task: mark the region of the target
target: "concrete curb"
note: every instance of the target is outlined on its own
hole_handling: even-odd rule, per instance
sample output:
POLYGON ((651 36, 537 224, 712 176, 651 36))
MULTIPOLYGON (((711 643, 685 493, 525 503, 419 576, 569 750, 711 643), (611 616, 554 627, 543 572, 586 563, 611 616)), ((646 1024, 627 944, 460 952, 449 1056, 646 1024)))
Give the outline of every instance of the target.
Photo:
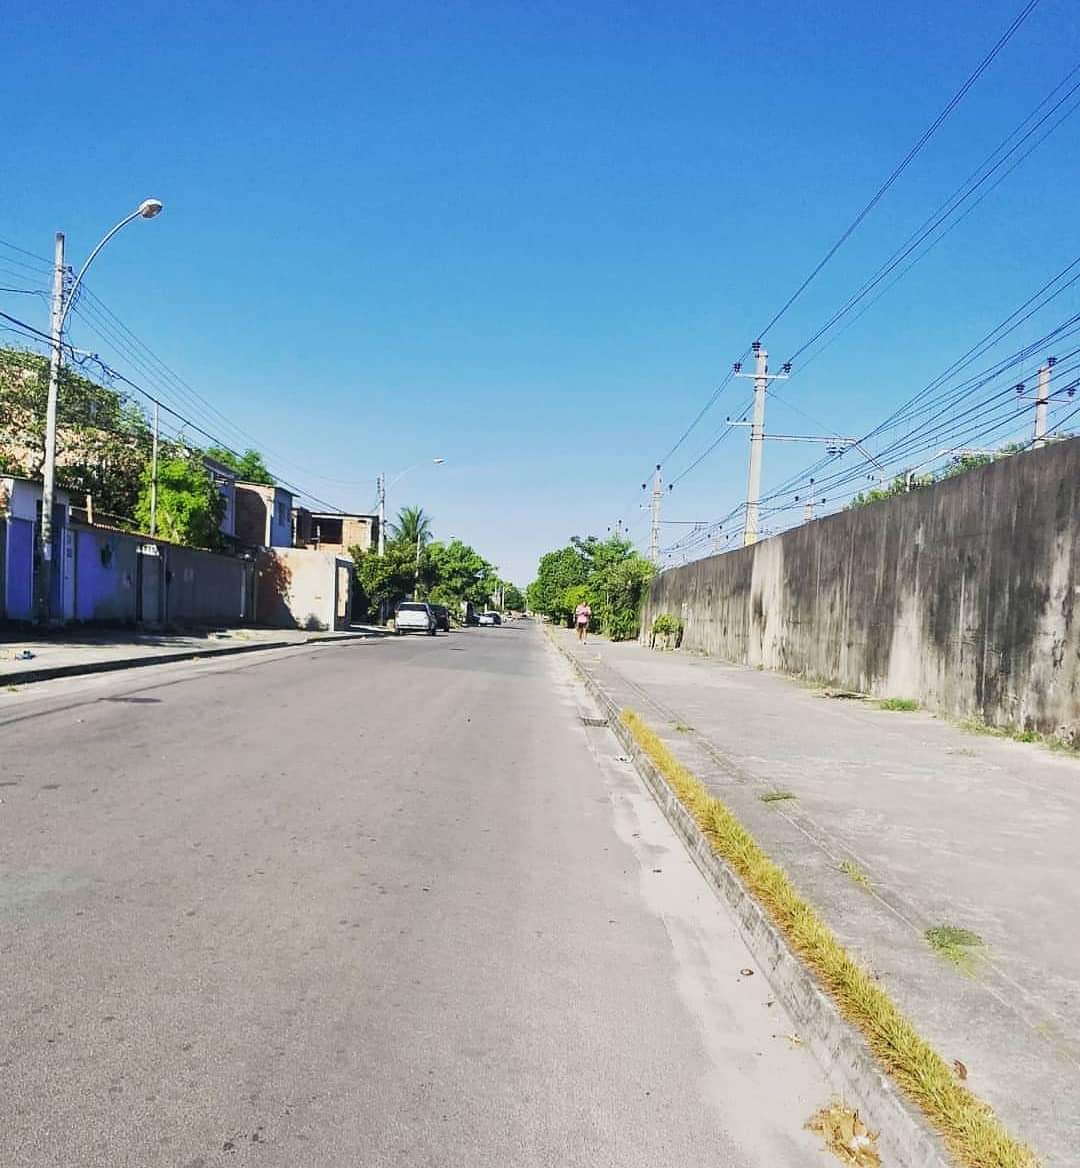
POLYGON ((215 657, 289 648, 296 648, 334 642, 380 640, 381 635, 345 634, 306 638, 298 641, 276 641, 253 644, 231 645, 210 649, 205 648, 141 656, 55 666, 41 666, 16 673, 9 671, 0 672, 0 685, 20 686, 53 679, 111 672, 192 660, 207 660, 215 657))
POLYGON ((735 912, 740 931, 779 999, 795 1021, 799 1034, 818 1060, 846 1106, 854 1107, 872 1130, 880 1130, 879 1147, 884 1164, 904 1168, 956 1168, 940 1138, 883 1071, 859 1031, 847 1022, 775 925, 726 862, 715 853, 695 821, 621 721, 619 707, 583 665, 548 633, 551 644, 570 664, 600 708, 668 820, 683 841, 702 874, 735 912))

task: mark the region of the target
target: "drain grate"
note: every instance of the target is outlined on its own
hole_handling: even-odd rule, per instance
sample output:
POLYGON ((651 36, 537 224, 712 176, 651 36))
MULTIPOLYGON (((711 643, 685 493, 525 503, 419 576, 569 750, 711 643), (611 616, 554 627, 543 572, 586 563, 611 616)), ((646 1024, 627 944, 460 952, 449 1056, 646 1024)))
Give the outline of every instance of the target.
POLYGON ((581 719, 584 725, 592 727, 607 727, 609 723, 607 718, 596 716, 586 716, 582 715, 581 719))

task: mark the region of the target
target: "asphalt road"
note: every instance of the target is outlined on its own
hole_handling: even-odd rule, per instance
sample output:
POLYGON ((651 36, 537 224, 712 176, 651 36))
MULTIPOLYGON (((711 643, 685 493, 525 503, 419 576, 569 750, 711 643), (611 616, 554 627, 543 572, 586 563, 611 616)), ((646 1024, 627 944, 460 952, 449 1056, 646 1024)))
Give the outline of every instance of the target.
POLYGON ((248 1164, 271 1168, 693 1166, 804 1168, 833 1163, 802 1125, 831 1092, 739 939, 730 916, 703 882, 606 729, 584 726, 587 698, 535 627, 513 626, 441 636, 322 647, 38 685, 0 698, 0 1163, 7 1168, 196 1168, 248 1164))

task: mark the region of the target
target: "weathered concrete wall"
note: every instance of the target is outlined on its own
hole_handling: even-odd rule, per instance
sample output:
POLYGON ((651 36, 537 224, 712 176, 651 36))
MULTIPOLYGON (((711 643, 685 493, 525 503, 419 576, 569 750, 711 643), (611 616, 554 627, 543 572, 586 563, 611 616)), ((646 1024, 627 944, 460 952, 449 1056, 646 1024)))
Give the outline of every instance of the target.
POLYGON ((183 624, 212 624, 233 625, 249 622, 254 618, 248 608, 248 575, 254 572, 254 562, 215 554, 188 547, 169 546, 165 552, 167 620, 183 624))
POLYGON ((753 546, 664 572, 652 584, 643 619, 643 636, 663 611, 683 617, 683 646, 752 665, 799 674, 879 695, 915 698, 929 707, 951 715, 1072 738, 1080 737, 1080 438, 1003 460, 908 495, 810 523, 753 546))
POLYGON ((290 548, 273 548, 260 551, 257 561, 258 581, 257 621, 261 624, 276 627, 296 627, 311 630, 346 629, 351 619, 351 599, 353 568, 351 559, 329 552, 290 548))

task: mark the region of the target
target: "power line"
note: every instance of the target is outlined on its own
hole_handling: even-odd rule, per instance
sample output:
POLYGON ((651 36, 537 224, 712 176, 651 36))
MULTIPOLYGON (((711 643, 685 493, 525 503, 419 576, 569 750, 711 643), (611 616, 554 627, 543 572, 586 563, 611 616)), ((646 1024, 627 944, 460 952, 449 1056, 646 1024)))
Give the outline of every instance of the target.
POLYGON ((918 154, 1008 42, 1040 0, 1029 0, 1023 8, 975 70, 967 79, 854 219, 780 309, 757 335, 760 341, 785 314, 899 178, 918 154))
MULTIPOLYGON (((822 258, 756 336, 760 341, 786 313, 901 176, 911 163, 1005 46, 1038 4, 1040 0, 1029 0, 1024 6, 995 44, 873 195, 822 258)), ((704 405, 665 457, 660 460, 661 465, 666 464, 708 412, 733 377, 730 371, 725 379, 706 401, 704 405)), ((700 457, 678 477, 684 477, 728 435, 726 430, 717 437, 704 456, 700 457)), ((743 361, 747 357, 748 349, 738 360, 743 361)), ((673 486, 678 478, 671 480, 673 486)))
MULTIPOLYGON (((848 313, 925 241, 1004 164, 1016 150, 1020 149, 1056 111, 1080 90, 1080 82, 1075 83, 1007 152, 995 161, 995 157, 1002 149, 1045 103, 1080 69, 1078 64, 1021 124, 1008 135, 938 209, 934 211, 891 257, 821 326, 790 355, 789 362, 793 362, 848 313)), ((1057 128, 1080 107, 1078 101, 1001 175, 996 182, 946 228, 900 275, 905 274, 972 211, 1040 145, 1057 128)))
MULTIPOLYGON (((118 380, 133 389, 149 401, 158 404, 160 408, 182 423, 194 432, 237 457, 242 456, 226 442, 160 399, 153 393, 135 381, 110 366, 94 354, 84 354, 65 341, 61 344, 70 354, 92 362, 98 366, 104 376, 118 380)), ((332 511, 341 512, 343 509, 280 476, 274 475, 276 481, 297 494, 323 506, 332 511)), ((51 337, 30 325, 1 311, 0 317, 25 332, 21 334, 36 340, 43 339, 51 343, 51 337)))

